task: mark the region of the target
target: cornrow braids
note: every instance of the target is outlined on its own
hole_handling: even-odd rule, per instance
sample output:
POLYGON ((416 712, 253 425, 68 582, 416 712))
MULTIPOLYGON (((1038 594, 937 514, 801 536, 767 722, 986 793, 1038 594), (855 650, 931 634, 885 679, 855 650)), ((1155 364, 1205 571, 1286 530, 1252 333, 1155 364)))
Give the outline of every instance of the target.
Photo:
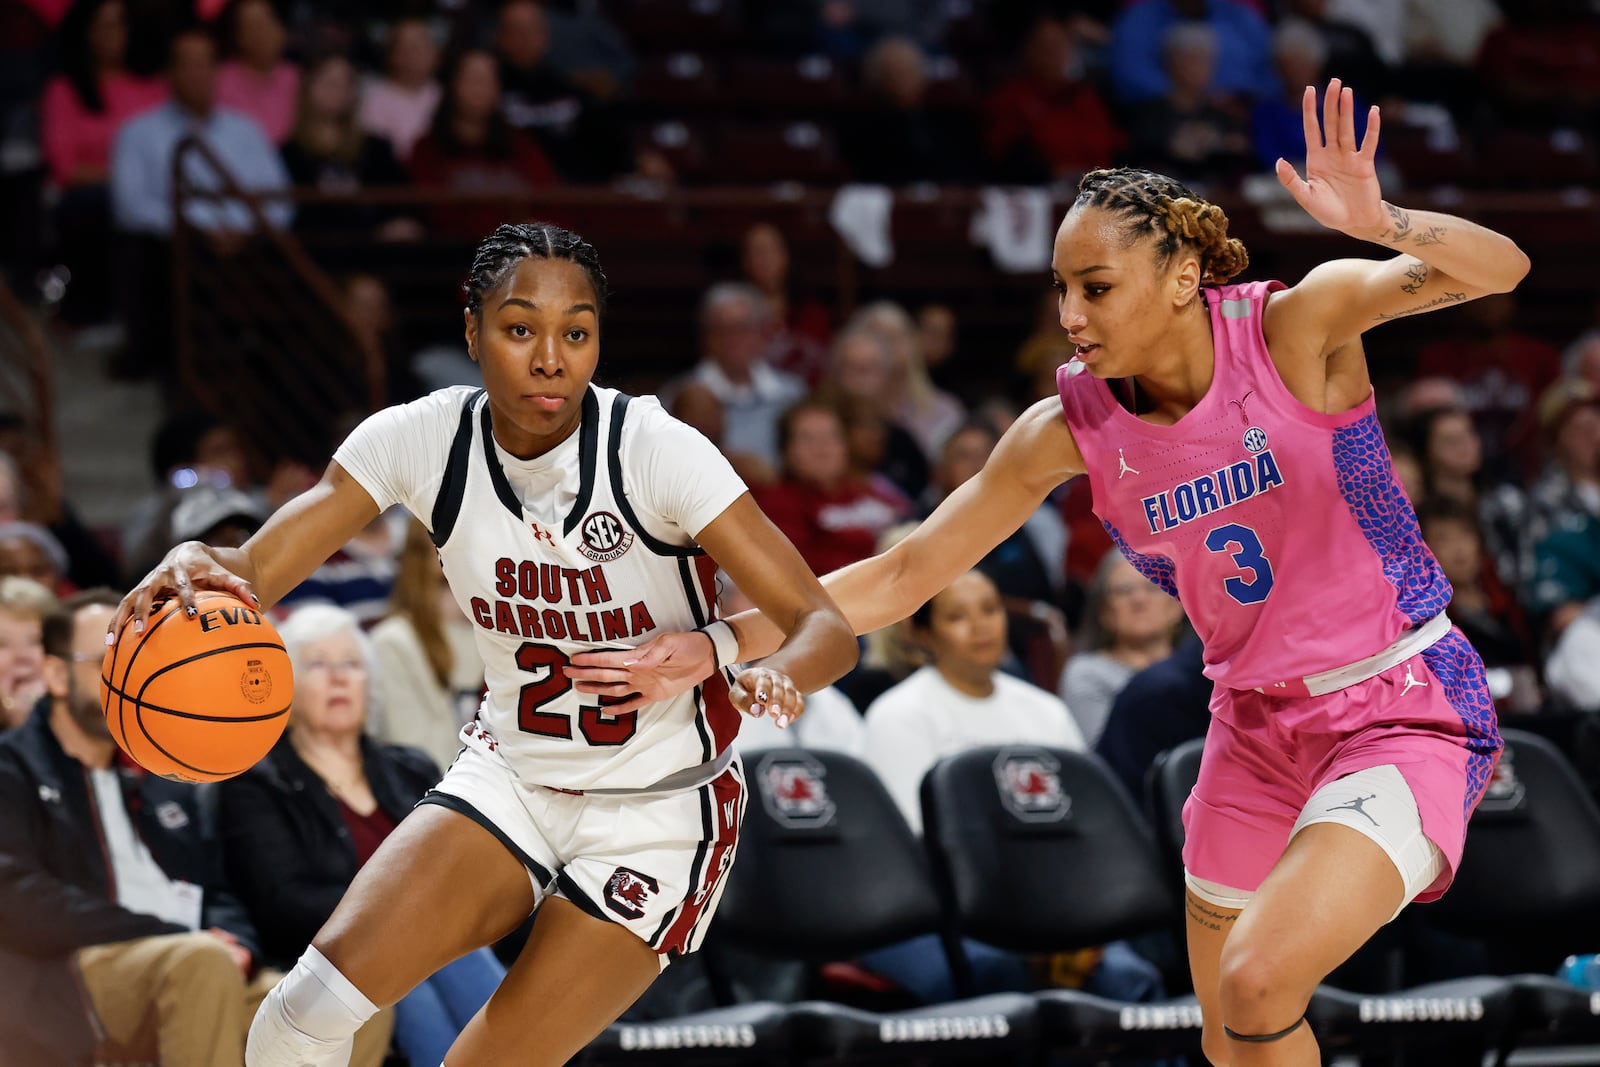
POLYGON ((1173 178, 1138 168, 1116 168, 1091 171, 1082 178, 1073 207, 1097 207, 1123 216, 1130 244, 1144 237, 1156 237, 1158 262, 1164 267, 1185 243, 1195 249, 1200 259, 1203 284, 1223 284, 1244 270, 1250 260, 1242 241, 1227 236, 1228 220, 1223 209, 1201 198, 1173 178))
POLYGON ((596 249, 580 235, 549 223, 502 223, 477 247, 468 277, 462 286, 468 307, 475 316, 480 316, 484 297, 498 288, 521 261, 529 257, 570 260, 584 270, 595 292, 598 319, 603 320, 608 294, 608 284, 596 249))

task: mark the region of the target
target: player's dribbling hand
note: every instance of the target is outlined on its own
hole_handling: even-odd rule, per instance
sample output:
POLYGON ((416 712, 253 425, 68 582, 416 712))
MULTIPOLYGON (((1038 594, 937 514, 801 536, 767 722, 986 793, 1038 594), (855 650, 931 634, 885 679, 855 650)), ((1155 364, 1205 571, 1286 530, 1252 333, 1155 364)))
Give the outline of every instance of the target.
POLYGON ((113 644, 128 620, 134 619, 134 632, 141 632, 155 602, 174 594, 191 618, 195 615, 194 594, 197 590, 215 590, 229 593, 248 603, 259 604, 259 600, 244 579, 222 567, 202 542, 190 541, 175 546, 157 566, 122 599, 107 635, 107 644, 113 644))
POLYGON ((804 695, 795 687, 791 679, 784 673, 757 666, 745 670, 737 676, 730 690, 730 700, 739 711, 754 716, 770 715, 779 728, 785 728, 800 717, 805 707, 804 695))
POLYGON ((607 714, 623 714, 688 691, 716 670, 713 647, 703 633, 665 633, 635 648, 577 653, 564 671, 579 693, 621 698, 618 703, 606 705, 607 714))

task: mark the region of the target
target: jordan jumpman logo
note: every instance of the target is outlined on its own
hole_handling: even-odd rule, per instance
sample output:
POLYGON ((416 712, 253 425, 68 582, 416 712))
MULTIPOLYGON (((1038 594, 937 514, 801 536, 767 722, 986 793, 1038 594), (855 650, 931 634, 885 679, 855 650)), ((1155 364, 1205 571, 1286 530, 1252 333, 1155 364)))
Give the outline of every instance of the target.
POLYGON ((1121 448, 1118 449, 1119 462, 1119 471, 1118 478, 1120 481, 1122 477, 1128 474, 1140 474, 1142 472, 1130 466, 1127 462, 1121 448))
POLYGON ((1377 798, 1376 793, 1365 796, 1359 796, 1343 804, 1331 806, 1326 810, 1352 810, 1366 817, 1375 827, 1380 825, 1377 820, 1364 810, 1364 803, 1377 798))
POLYGON ((1412 665, 1407 662, 1403 688, 1400 695, 1404 697, 1412 688, 1421 687, 1428 687, 1429 683, 1415 679, 1413 672, 1412 665))
POLYGON ((1246 403, 1253 394, 1253 390, 1249 390, 1244 396, 1237 400, 1229 400, 1230 405, 1237 406, 1240 412, 1242 423, 1247 426, 1250 424, 1246 410, 1246 403))

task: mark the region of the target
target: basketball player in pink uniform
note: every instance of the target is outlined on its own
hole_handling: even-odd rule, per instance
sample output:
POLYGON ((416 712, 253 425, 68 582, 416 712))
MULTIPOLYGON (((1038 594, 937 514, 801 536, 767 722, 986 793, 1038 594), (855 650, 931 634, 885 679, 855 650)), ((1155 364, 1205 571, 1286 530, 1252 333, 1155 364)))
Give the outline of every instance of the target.
POLYGON ((465 287, 465 345, 483 373, 484 388, 448 388, 371 415, 339 446, 320 484, 286 504, 240 549, 183 542, 124 599, 107 641, 160 597, 176 594, 192 614, 194 589, 223 589, 269 607, 390 506, 405 506, 427 526, 452 594, 474 629, 488 691, 451 767, 366 863, 300 960, 260 1005, 247 1040, 246 1067, 345 1067, 359 1026, 448 962, 508 934, 537 908, 539 920, 499 989, 451 1045, 445 1067, 563 1065, 643 992, 670 961, 699 948, 735 857, 745 792, 734 741, 740 720, 722 679, 646 708, 612 713, 612 703, 576 694, 561 669, 577 650, 634 646, 652 633, 698 628, 732 656, 734 635, 716 617, 714 574, 720 566, 767 615, 784 620, 780 651, 730 680, 785 704, 798 700, 794 688, 827 685, 855 663, 856 640, 798 552, 764 515, 716 447, 648 399, 593 385, 607 287, 596 249, 575 234, 545 223, 503 224, 479 246, 465 287))
MULTIPOLYGON (((902 619, 1017 528, 1057 483, 1087 472, 1097 514, 1136 567, 1182 602, 1203 640, 1214 713, 1198 783, 1185 809, 1189 954, 1209 1059, 1219 1067, 1312 1066, 1321 1060, 1303 1013, 1317 984, 1410 901, 1441 895, 1459 861, 1467 819, 1488 781, 1501 745, 1480 659, 1443 613, 1452 591, 1422 539, 1380 433, 1360 335, 1374 325, 1514 288, 1529 260, 1508 238, 1447 214, 1406 210, 1383 201, 1373 164, 1380 120, 1372 108, 1364 143, 1354 138, 1352 93, 1331 82, 1319 128, 1315 89, 1305 90, 1306 177, 1280 159, 1279 180, 1318 223, 1394 253, 1386 259, 1324 262, 1292 288, 1276 282, 1230 284, 1248 261, 1223 212, 1164 176, 1131 169, 1089 173, 1055 238, 1052 278, 1077 356, 1058 372, 1059 397, 1036 403, 1007 433, 983 471, 952 494, 918 530, 888 552, 830 575, 824 583, 860 634, 902 619)), ((669 635, 638 653, 582 656, 570 672, 583 691, 661 697, 711 669, 706 640, 669 635)), ((733 618, 745 656, 771 649, 778 630, 751 612, 733 618)), ((791 704, 769 702, 768 712, 794 715, 791 704)))

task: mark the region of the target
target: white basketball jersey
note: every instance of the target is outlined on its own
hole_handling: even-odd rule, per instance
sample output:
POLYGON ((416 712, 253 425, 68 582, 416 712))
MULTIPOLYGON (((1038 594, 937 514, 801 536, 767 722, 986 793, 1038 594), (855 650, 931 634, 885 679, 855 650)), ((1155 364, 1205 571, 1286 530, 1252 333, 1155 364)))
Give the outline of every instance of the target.
POLYGON ((570 439, 533 461, 516 461, 494 443, 486 393, 455 387, 374 416, 356 430, 334 456, 380 503, 406 503, 431 531, 457 604, 474 624, 488 689, 478 717, 521 780, 562 789, 643 790, 717 760, 737 736, 739 721, 720 673, 687 694, 625 715, 609 715, 598 697, 575 693, 562 668, 577 651, 636 646, 664 632, 694 629, 715 615, 714 563, 690 537, 746 491, 744 485, 708 440, 663 412, 653 398, 636 398, 592 385, 584 397, 580 428, 570 439))

